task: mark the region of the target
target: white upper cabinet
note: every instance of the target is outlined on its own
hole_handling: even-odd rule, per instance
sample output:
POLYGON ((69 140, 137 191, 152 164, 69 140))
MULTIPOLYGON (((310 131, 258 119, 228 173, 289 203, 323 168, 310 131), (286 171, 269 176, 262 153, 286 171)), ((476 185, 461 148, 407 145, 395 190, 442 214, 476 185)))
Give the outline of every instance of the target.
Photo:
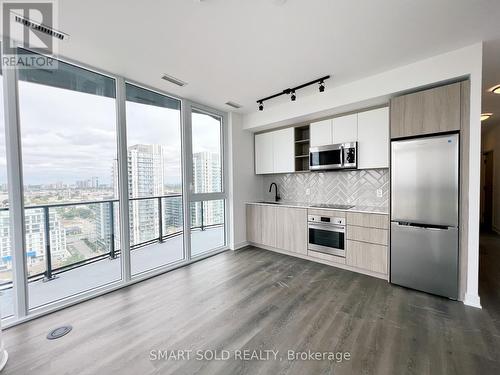
POLYGON ((294 127, 281 130, 255 135, 255 173, 258 174, 285 173, 290 173, 295 171, 294 140, 294 127))
POLYGON ((310 124, 310 146, 312 147, 342 143, 351 142, 355 142, 357 139, 357 120, 358 122, 357 114, 349 115, 321 121, 310 124))
POLYGON ((350 142, 355 142, 358 138, 358 113, 340 117, 333 118, 332 123, 333 144, 345 143, 350 142))
MULTIPOLYGON (((310 147, 351 142, 358 142, 358 169, 389 168, 389 108, 385 107, 312 123, 310 125, 310 147)), ((295 172, 295 144, 294 135, 295 131, 293 127, 255 135, 255 174, 288 173, 295 172)))
POLYGON ((264 174, 273 173, 274 169, 273 142, 273 138, 272 133, 264 133, 255 135, 255 174, 264 174))
POLYGON ((294 172, 295 166, 294 143, 294 128, 287 128, 273 132, 273 144, 274 166, 274 173, 285 173, 294 172))
POLYGON ((377 109, 358 113, 358 169, 389 168, 389 108, 385 107, 377 109))
POLYGON ((332 120, 328 119, 310 124, 310 146, 313 147, 332 144, 333 143, 332 138, 333 140, 332 133, 332 120))

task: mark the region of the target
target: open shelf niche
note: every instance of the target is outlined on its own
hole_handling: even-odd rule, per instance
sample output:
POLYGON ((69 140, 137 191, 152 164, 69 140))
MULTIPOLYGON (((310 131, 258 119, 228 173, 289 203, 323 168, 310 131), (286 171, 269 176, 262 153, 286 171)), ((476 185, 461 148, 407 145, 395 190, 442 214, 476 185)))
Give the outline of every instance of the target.
POLYGON ((310 143, 309 139, 310 135, 309 129, 309 125, 303 125, 305 126, 295 127, 295 172, 304 171, 309 171, 309 151, 310 143))

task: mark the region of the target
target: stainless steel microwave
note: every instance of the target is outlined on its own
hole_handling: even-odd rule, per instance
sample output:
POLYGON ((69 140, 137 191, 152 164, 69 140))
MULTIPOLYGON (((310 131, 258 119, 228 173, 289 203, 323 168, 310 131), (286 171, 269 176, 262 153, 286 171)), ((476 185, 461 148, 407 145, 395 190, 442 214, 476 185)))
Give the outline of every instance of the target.
POLYGON ((357 169, 357 142, 349 142, 351 143, 346 143, 313 147, 310 148, 309 167, 310 170, 324 170, 347 169, 357 169))

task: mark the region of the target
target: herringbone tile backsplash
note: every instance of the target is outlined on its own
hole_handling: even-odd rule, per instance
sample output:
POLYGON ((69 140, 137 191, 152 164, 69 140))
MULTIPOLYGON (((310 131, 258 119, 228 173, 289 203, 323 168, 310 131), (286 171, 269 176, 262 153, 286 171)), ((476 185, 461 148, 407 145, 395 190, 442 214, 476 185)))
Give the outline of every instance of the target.
POLYGON ((268 192, 269 186, 272 182, 276 182, 278 186, 281 198, 286 201, 312 203, 345 204, 350 204, 360 206, 388 207, 389 203, 390 175, 388 169, 375 169, 371 170, 341 171, 297 173, 264 175, 264 187, 267 200, 274 198, 274 187, 272 193, 268 192), (382 198, 377 197, 377 189, 382 189, 382 198), (310 194, 306 195, 306 189, 310 189, 310 194))

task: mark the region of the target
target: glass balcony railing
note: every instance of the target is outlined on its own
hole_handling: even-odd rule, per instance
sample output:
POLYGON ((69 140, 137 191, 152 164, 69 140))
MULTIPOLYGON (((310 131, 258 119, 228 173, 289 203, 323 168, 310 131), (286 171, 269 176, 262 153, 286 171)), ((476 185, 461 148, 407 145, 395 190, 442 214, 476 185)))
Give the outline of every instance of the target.
MULTIPOLYGON (((44 280, 49 281, 58 274, 105 259, 117 257, 121 254, 119 232, 119 208, 117 199, 99 201, 73 202, 58 204, 37 205, 25 207, 26 252, 28 275, 28 281, 44 280)), ((138 198, 130 198, 130 234, 131 250, 136 250, 150 244, 163 242, 167 239, 183 233, 182 194, 170 194, 161 196, 138 198)), ((208 228, 224 225, 223 205, 211 206, 211 202, 197 202, 192 205, 191 229, 203 231, 208 228)), ((0 290, 11 287, 11 278, 6 275, 12 271, 9 238, 3 244, 0 261, 0 273, 5 274, 0 279, 0 290)), ((6 216, 7 220, 0 221, 0 234, 8 238, 8 208, 0 208, 0 216, 6 216)))
MULTIPOLYGON (((30 309, 46 303, 120 279, 120 264, 119 260, 121 252, 119 206, 118 199, 76 202, 30 206, 25 207, 26 260, 30 293, 30 309)), ((133 275, 184 259, 182 234, 184 218, 181 193, 160 196, 130 199, 130 236, 132 271, 133 275)), ((193 257, 224 245, 224 208, 223 201, 209 201, 205 202, 192 202, 191 207, 191 244, 193 257)), ((11 315, 12 273, 12 261, 9 238, 9 208, 0 208, 0 285, 1 299, 4 303, 2 317, 11 315)))

